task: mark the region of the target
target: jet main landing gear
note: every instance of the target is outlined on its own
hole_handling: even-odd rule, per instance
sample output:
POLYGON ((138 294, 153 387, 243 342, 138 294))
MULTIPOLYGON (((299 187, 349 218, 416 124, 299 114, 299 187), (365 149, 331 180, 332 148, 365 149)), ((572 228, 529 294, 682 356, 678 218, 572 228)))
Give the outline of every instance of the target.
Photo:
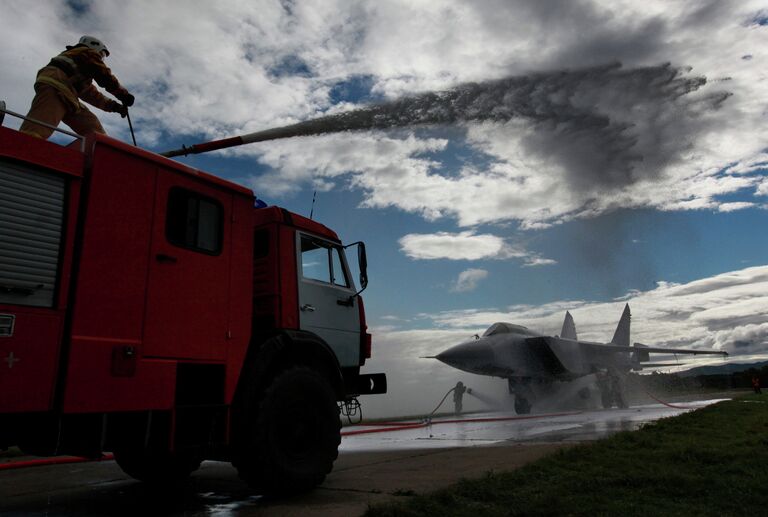
POLYGON ((532 402, 534 399, 534 394, 530 387, 531 379, 527 378, 515 379, 510 378, 508 381, 508 388, 510 394, 514 395, 514 404, 515 412, 520 415, 526 414, 530 414, 532 407, 532 402))

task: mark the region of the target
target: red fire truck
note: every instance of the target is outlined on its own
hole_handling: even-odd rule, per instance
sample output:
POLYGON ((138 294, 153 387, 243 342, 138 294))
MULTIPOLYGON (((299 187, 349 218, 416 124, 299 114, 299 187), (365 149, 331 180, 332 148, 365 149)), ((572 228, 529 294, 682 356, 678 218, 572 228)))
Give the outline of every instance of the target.
POLYGON ((386 392, 385 374, 360 374, 360 368, 371 354, 371 336, 367 332, 363 302, 351 274, 344 249, 356 248, 361 290, 367 285, 365 244, 343 245, 334 231, 319 223, 278 207, 255 207, 254 194, 246 188, 106 136, 92 135, 66 146, 33 138, 0 126, 0 449, 16 445, 29 454, 98 457, 111 450, 118 464, 132 477, 149 482, 165 482, 187 477, 205 458, 233 462, 243 479, 261 493, 287 493, 309 489, 322 481, 337 457, 340 434, 339 407, 361 395, 386 392))

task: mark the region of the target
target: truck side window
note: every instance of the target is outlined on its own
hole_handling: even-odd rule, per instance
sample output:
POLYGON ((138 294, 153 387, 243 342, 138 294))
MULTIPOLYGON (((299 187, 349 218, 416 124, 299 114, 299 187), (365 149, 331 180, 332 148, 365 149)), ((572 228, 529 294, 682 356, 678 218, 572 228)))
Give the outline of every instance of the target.
POLYGON ((217 255, 222 251, 223 221, 223 207, 218 201, 189 190, 177 187, 172 187, 169 193, 166 223, 166 237, 171 244, 207 254, 217 255))
POLYGON ((302 237, 301 242, 301 247, 302 277, 310 279, 320 281, 338 286, 349 287, 349 281, 343 265, 343 261, 340 254, 341 250, 330 243, 308 237, 302 237))
POLYGON ((331 251, 332 261, 332 283, 338 286, 349 287, 349 283, 347 277, 340 254, 341 251, 337 248, 333 248, 331 251))
POLYGON ((328 283, 331 283, 331 274, 329 258, 329 248, 322 243, 310 238, 301 237, 301 259, 302 273, 303 277, 328 283))

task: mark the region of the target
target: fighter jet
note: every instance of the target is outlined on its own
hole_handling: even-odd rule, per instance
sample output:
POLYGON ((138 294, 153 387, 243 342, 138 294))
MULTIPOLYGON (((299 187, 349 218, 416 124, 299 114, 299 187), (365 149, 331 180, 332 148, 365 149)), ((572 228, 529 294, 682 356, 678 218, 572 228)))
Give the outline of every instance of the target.
POLYGON ((595 375, 603 406, 610 407, 615 403, 618 407, 626 407, 624 379, 628 371, 651 367, 671 366, 678 363, 650 363, 650 354, 714 354, 727 356, 727 352, 653 347, 637 343, 630 347, 630 309, 627 303, 610 344, 578 340, 574 321, 570 313, 566 312, 560 336, 545 336, 520 325, 500 322, 494 323, 480 336, 452 347, 433 357, 444 363, 470 373, 504 378, 508 380, 509 392, 514 395, 516 412, 520 414, 530 413, 536 395, 531 386, 562 381, 571 381, 589 375, 595 375))

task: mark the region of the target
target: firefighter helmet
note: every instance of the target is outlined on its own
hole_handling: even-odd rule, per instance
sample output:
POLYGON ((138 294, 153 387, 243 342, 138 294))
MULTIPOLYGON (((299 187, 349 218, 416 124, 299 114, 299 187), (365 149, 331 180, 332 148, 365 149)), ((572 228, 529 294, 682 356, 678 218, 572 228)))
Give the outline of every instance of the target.
POLYGON ((80 38, 78 43, 89 47, 101 53, 105 56, 109 56, 109 52, 107 48, 103 42, 99 39, 92 36, 85 35, 80 38))

